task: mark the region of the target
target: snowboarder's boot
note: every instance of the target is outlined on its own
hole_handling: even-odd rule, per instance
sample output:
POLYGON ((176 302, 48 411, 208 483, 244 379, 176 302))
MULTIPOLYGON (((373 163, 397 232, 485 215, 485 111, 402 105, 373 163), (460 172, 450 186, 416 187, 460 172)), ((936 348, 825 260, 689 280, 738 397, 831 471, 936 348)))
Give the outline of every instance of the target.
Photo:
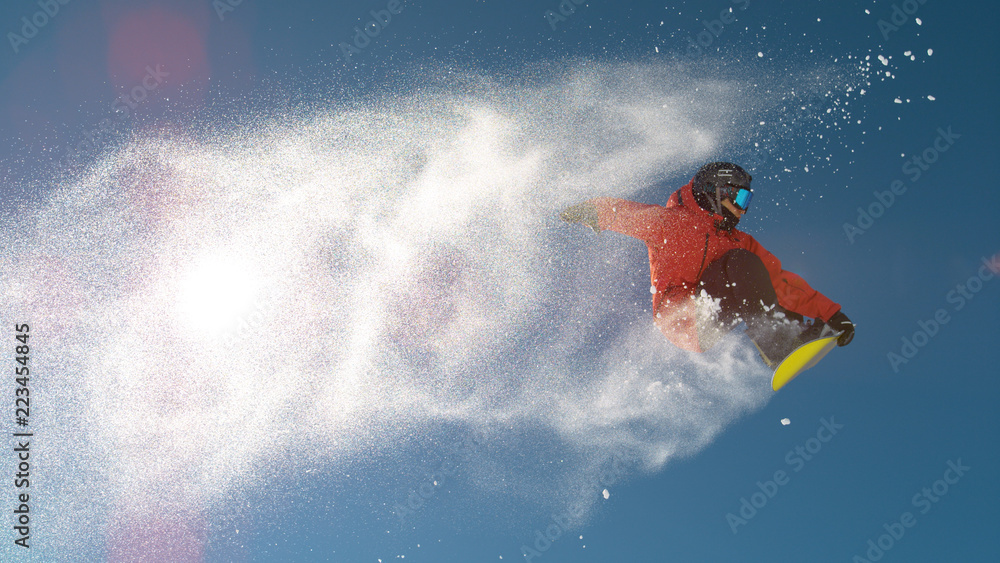
POLYGON ((749 323, 746 333, 757 348, 760 355, 766 365, 771 368, 775 368, 793 351, 803 342, 802 337, 812 328, 796 322, 784 320, 762 319, 755 322, 749 323))
POLYGON ((801 345, 821 337, 833 334, 832 330, 823 322, 817 320, 810 324, 804 324, 793 321, 773 321, 769 323, 756 323, 752 329, 748 328, 746 332, 754 343, 766 365, 771 368, 776 368, 790 354, 801 345))

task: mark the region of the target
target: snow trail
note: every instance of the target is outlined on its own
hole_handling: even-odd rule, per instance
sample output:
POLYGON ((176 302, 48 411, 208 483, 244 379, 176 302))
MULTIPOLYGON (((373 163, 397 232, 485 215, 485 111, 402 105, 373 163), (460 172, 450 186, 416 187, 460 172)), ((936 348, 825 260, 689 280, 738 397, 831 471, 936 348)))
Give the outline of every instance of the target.
POLYGON ((742 340, 729 337, 708 355, 693 355, 672 348, 653 327, 649 312, 645 248, 615 234, 594 234, 557 220, 558 209, 596 195, 628 197, 656 182, 685 175, 725 149, 727 129, 746 99, 732 84, 691 79, 672 66, 587 64, 555 68, 528 82, 499 84, 469 75, 461 86, 421 88, 386 102, 318 109, 304 116, 279 116, 211 135, 148 133, 105 155, 82 174, 65 178, 31 214, 27 228, 5 229, 2 289, 14 320, 32 325, 39 457, 41 544, 65 553, 132 553, 136 523, 154 521, 197 544, 212 513, 225 511, 233 489, 271 486, 266 468, 320 466, 400 451, 421 434, 477 434, 481 447, 463 461, 462 478, 485 498, 501 494, 546 510, 583 497, 585 508, 599 498, 609 464, 626 467, 621 474, 655 471, 706 446, 734 419, 768 401, 767 372, 742 340))

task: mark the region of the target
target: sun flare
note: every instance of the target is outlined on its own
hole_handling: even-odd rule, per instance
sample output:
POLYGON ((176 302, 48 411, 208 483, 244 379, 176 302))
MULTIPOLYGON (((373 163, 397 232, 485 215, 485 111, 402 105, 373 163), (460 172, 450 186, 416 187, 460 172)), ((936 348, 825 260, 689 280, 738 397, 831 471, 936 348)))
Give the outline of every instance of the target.
POLYGON ((235 327, 239 321, 253 306, 258 287, 257 279, 249 265, 243 262, 230 258, 213 256, 202 259, 183 275, 180 281, 177 299, 177 308, 181 320, 186 328, 207 334, 218 335, 235 327))

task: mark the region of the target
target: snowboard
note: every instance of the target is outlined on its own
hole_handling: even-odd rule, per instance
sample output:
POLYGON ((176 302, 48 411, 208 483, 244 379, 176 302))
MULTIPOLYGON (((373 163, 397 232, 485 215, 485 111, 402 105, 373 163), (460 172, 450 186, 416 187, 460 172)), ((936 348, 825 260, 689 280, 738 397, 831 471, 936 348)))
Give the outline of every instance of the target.
POLYGON ((820 337, 805 343, 798 347, 777 366, 772 377, 772 389, 776 392, 802 372, 814 366, 837 345, 837 339, 842 332, 837 332, 832 335, 820 337))

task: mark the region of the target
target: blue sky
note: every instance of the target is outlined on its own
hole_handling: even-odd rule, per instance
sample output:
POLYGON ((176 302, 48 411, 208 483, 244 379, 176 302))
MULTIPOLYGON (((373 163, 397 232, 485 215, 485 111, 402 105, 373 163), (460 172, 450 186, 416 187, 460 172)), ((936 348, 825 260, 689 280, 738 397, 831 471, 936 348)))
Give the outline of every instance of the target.
MULTIPOLYGON (((995 561, 998 489, 996 339, 1000 334, 1000 229, 990 197, 997 151, 998 43, 985 2, 715 2, 629 3, 550 1, 264 3, 246 0, 234 6, 210 1, 67 3, 15 1, 0 9, 7 43, 0 51, 0 168, 3 179, 4 326, 31 322, 39 374, 32 382, 36 455, 31 551, 18 548, 7 525, 5 560, 378 561, 995 561), (648 272, 643 244, 612 233, 598 235, 557 221, 559 208, 600 194, 659 204, 708 160, 753 163, 755 207, 741 225, 795 272, 838 303, 857 325, 856 339, 775 395, 740 335, 706 357, 689 357, 650 332, 648 272), (355 44, 356 26, 380 31, 355 44)), ((4 457, 4 506, 14 504, 12 453, 4 457)))

